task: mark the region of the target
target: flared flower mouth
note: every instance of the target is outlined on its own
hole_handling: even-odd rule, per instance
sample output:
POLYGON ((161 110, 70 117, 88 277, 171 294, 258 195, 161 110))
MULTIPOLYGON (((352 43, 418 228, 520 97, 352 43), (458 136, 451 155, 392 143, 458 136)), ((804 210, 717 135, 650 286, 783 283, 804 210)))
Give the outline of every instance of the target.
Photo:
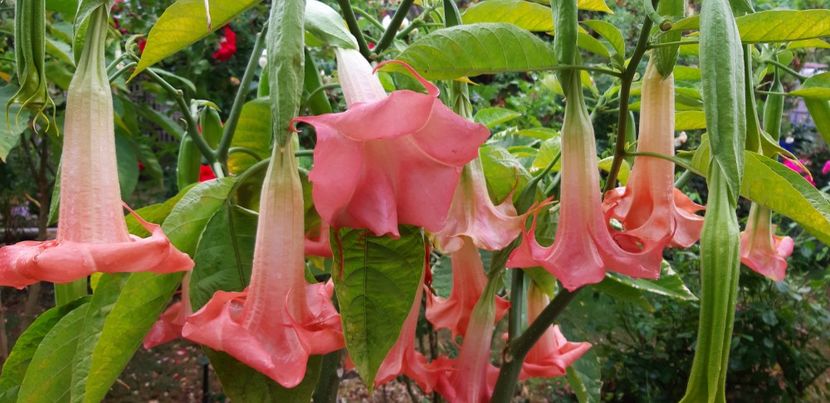
POLYGON ((753 203, 745 230, 741 233, 740 242, 741 250, 740 254, 741 262, 755 272, 776 281, 782 281, 785 277, 787 266, 787 258, 793 253, 794 243, 792 237, 775 235, 776 226, 771 224, 771 212, 766 208, 753 203))
POLYGON ((357 51, 337 49, 340 81, 349 108, 345 112, 295 118, 294 122, 308 123, 316 128, 317 141, 314 154, 314 165, 309 175, 313 188, 314 203, 322 219, 333 227, 367 228, 377 235, 391 234, 398 237, 398 224, 409 224, 423 227, 432 232, 438 231, 445 221, 462 167, 476 157, 478 148, 489 136, 489 131, 482 125, 471 122, 455 114, 438 100, 438 89, 401 62, 386 62, 404 65, 427 89, 427 94, 402 89, 387 96, 368 63, 357 51))
POLYGON ((500 205, 496 206, 490 199, 480 159, 475 159, 464 167, 459 184, 456 189, 447 218, 440 231, 434 233, 435 241, 442 252, 447 253, 452 253, 462 248, 467 239, 471 239, 476 247, 490 251, 499 250, 505 247, 520 235, 527 215, 518 215, 512 203, 512 197, 508 196, 500 205))
MULTIPOLYGON (((443 298, 429 294, 427 300, 426 318, 437 328, 446 328, 451 330, 453 337, 466 334, 471 314, 485 287, 487 280, 480 254, 472 239, 467 237, 461 237, 462 246, 450 255, 452 266, 452 288, 449 298, 443 298)), ((495 315, 493 320, 497 323, 504 315, 511 304, 503 298, 496 296, 494 302, 495 315)))
MULTIPOLYGON (((703 217, 695 214, 705 208, 695 203, 674 186, 674 163, 649 156, 636 156, 628 185, 608 192, 602 205, 607 219, 616 219, 622 224, 623 230, 614 232, 614 239, 628 251, 662 249, 667 246, 683 248, 689 247, 699 239, 703 224, 703 217)), ((660 75, 653 59, 649 63, 643 80, 640 119, 640 135, 638 141, 638 152, 652 152, 670 156, 674 155, 674 80, 672 75, 665 77, 660 75)))
POLYGON ((535 230, 537 221, 536 215, 529 229, 524 232, 521 243, 508 259, 507 266, 513 268, 542 266, 560 280, 566 289, 574 290, 585 285, 597 283, 603 280, 607 269, 634 277, 645 278, 657 278, 660 273, 660 264, 662 260, 662 248, 643 249, 636 251, 629 251, 620 246, 613 238, 601 208, 595 139, 593 129, 582 96, 578 75, 569 75, 575 82, 566 87, 573 93, 568 94, 562 136, 561 200, 558 206, 559 220, 553 245, 546 247, 541 246, 536 240, 535 230))
POLYGON ((289 145, 275 149, 262 190, 251 282, 243 292, 217 291, 208 303, 187 319, 182 331, 183 337, 217 350, 223 351, 288 388, 298 385, 304 379, 309 355, 325 354, 343 348, 344 344, 339 314, 332 304, 333 285, 320 283, 307 284, 304 277, 305 250, 303 233, 304 207, 298 169, 293 145, 289 145))

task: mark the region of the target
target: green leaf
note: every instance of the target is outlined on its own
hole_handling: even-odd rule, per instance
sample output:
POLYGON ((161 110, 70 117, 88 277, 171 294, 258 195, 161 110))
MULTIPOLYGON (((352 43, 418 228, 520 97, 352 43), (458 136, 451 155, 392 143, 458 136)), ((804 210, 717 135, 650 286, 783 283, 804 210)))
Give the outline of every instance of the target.
POLYGON ((232 291, 242 291, 248 283, 250 278, 257 224, 257 215, 237 208, 230 208, 226 202, 207 223, 195 252, 194 259, 196 265, 190 281, 190 299, 194 310, 200 309, 213 295, 217 290, 232 291))
POLYGON ((661 265, 661 274, 660 278, 655 280, 645 279, 636 279, 614 273, 608 273, 605 281, 614 282, 641 292, 655 294, 681 301, 696 301, 698 298, 688 289, 680 276, 673 270, 668 262, 663 261, 661 265))
POLYGON ((463 12, 462 19, 464 24, 485 23, 509 23, 526 30, 537 32, 552 32, 554 28, 551 9, 544 5, 522 0, 489 0, 473 4, 463 12))
POLYGON ((675 113, 675 130, 678 131, 706 129, 706 121, 703 111, 679 111, 675 113))
MULTIPOLYGON (((830 10, 824 9, 813 9, 809 10, 770 10, 744 15, 736 19, 742 42, 746 43, 769 42, 785 42, 817 38, 830 36, 830 10)), ((681 30, 699 30, 699 15, 685 18, 673 24, 672 31, 681 30)))
POLYGON ((232 142, 232 148, 244 149, 248 152, 234 152, 229 155, 228 166, 231 172, 237 174, 243 172, 258 160, 247 153, 252 152, 258 156, 260 160, 269 156, 271 148, 271 121, 270 100, 266 96, 249 101, 243 105, 232 142))
POLYGON ((355 38, 348 30, 345 21, 341 18, 339 13, 324 3, 316 0, 306 0, 305 13, 305 29, 321 42, 334 46, 350 49, 357 49, 357 42, 355 38))
MULTIPOLYGON (((399 59, 409 64, 428 79, 435 80, 508 72, 518 72, 549 69, 556 66, 555 56, 551 47, 534 35, 511 24, 497 23, 480 23, 476 24, 456 26, 437 30, 416 40, 399 55, 399 59)), ((393 65, 388 65, 384 69, 394 70, 393 65)))
POLYGON ((62 317, 46 335, 38 346, 29 364, 19 390, 18 402, 36 403, 43 402, 63 402, 69 400, 72 377, 72 362, 89 303, 84 303, 62 317), (55 365, 59 362, 63 365, 55 365))
POLYGON ((607 40, 614 50, 614 58, 622 65, 625 59, 625 40, 623 35, 617 27, 610 23, 600 20, 586 20, 581 23, 585 25, 607 40))
POLYGON ((701 78, 701 73, 699 68, 679 65, 674 66, 673 74, 676 81, 699 81, 701 78))
POLYGON ((577 43, 579 47, 589 51, 597 55, 601 56, 605 58, 610 58, 611 56, 609 51, 602 42, 595 38, 587 34, 582 32, 577 32, 577 43))
POLYGON ((167 305, 181 280, 182 274, 177 273, 162 275, 146 272, 129 274, 106 275, 101 278, 91 302, 82 329, 79 333, 83 335, 75 360, 73 376, 72 402, 97 402, 101 401, 140 345, 144 337, 167 305))
POLYGON ((332 245, 335 257, 332 272, 341 314, 346 344, 349 354, 366 385, 373 385, 376 373, 384 359, 399 337, 402 325, 408 314, 420 283, 424 267, 425 247, 423 235, 419 227, 401 226, 399 239, 372 236, 367 230, 338 229, 334 231, 332 245))
POLYGON ((830 49, 830 44, 824 40, 816 38, 811 39, 799 40, 791 42, 787 45, 787 49, 801 49, 805 48, 826 49, 830 49))
MULTIPOLYGON (((796 222, 811 234, 825 244, 830 245, 830 201, 821 191, 817 189, 799 174, 777 161, 753 152, 744 151, 745 167, 744 178, 741 189, 742 196, 789 218, 796 222)), ((708 143, 703 143, 692 159, 693 167, 704 175, 708 172, 708 143)))
POLYGON ((824 72, 826 73, 817 74, 805 80, 799 89, 790 92, 788 95, 795 96, 817 100, 822 100, 826 101, 830 100, 830 72, 824 72))
MULTIPOLYGON (((531 166, 531 170, 535 171, 544 169, 561 153, 561 138, 557 136, 546 140, 541 143, 539 150, 535 157, 531 166)), ((561 159, 553 166, 552 171, 557 172, 561 169, 561 159)))
POLYGON ((826 143, 830 143, 830 101, 824 101, 805 98, 804 103, 814 122, 817 130, 821 135, 826 143))
POLYGON ((235 177, 226 177, 197 184, 190 188, 173 209, 162 225, 162 229, 176 248, 185 253, 193 255, 204 228, 215 213, 225 202, 235 182, 235 177))
MULTIPOLYGON (((191 187, 188 187, 169 199, 163 202, 146 206, 135 212, 145 221, 156 224, 161 224, 171 212, 176 205, 191 187)), ((151 235, 136 218, 133 214, 127 214, 126 218, 126 222, 128 230, 131 234, 141 237, 146 237, 151 235)))
POLYGON ((503 108, 495 107, 489 107, 478 110, 474 117, 474 121, 475 121, 484 125, 491 129, 497 126, 522 116, 522 114, 518 112, 503 108))
POLYGON ((17 144, 21 134, 27 127, 30 114, 27 110, 22 110, 18 104, 11 105, 6 109, 9 100, 17 91, 17 87, 13 85, 6 85, 0 89, 0 162, 4 161, 10 152, 17 144))
MULTIPOLYGON (((622 185, 627 184, 628 179, 630 175, 631 169, 629 163, 625 160, 623 160, 618 174, 618 179, 622 185)), ((613 162, 613 156, 609 156, 600 160, 598 163, 598 168, 606 172, 610 172, 613 162)))
POLYGON ((138 183, 139 172, 137 151, 134 143, 127 137, 120 135, 116 135, 115 139, 117 162, 117 167, 122 199, 127 200, 135 189, 138 183))
MULTIPOLYGON (((540 1, 534 2, 522 0, 489 0, 476 3, 464 11, 462 18, 464 24, 485 23, 507 23, 534 32, 554 32, 554 26, 552 13, 547 1, 540 1)), ((583 10, 613 13, 603 0, 578 0, 578 8, 583 10)))
POLYGON ((38 316, 26 329, 15 342, 13 347, 3 366, 2 375, 0 375, 0 402, 16 402, 19 389, 31 361, 38 347, 47 335, 63 317, 79 306, 88 303, 89 297, 83 297, 63 305, 52 308, 38 316))
POLYGON ((210 12, 211 26, 208 27, 204 0, 178 0, 167 8, 151 29, 139 62, 130 79, 136 76, 142 71, 165 58, 183 49, 201 39, 225 25, 237 15, 260 2, 262 0, 211 0, 210 5, 210 12))
POLYGON ((515 198, 521 192, 514 192, 514 190, 521 189, 525 187, 531 176, 527 170, 516 157, 511 154, 507 149, 497 146, 487 145, 479 148, 479 157, 481 161, 490 198, 496 203, 502 203, 512 192, 515 198))
POLYGON ((579 403, 597 403, 601 402, 601 389, 602 385, 601 376, 601 367, 599 359, 594 349, 591 349, 569 367, 567 368, 566 372, 569 385, 577 397, 579 403))
POLYGON ((266 376, 242 363, 225 353, 204 348, 205 352, 222 383, 223 392, 234 402, 268 402, 291 403, 309 403, 320 375, 321 356, 310 356, 307 365, 306 376, 299 385, 291 389, 286 389, 266 376))
POLYGON ((534 127, 536 128, 521 129, 516 132, 516 135, 541 140, 546 140, 561 134, 559 132, 553 129, 542 127, 534 127))

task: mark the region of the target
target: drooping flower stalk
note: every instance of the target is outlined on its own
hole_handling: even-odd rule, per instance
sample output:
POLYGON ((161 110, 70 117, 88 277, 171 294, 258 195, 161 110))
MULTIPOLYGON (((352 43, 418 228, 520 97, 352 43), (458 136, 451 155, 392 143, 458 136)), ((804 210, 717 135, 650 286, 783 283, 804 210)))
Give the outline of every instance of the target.
POLYGON ((487 128, 456 115, 438 100, 438 89, 400 61, 427 90, 427 95, 403 89, 387 95, 367 61, 355 50, 337 49, 338 73, 342 90, 348 106, 347 112, 301 117, 294 120, 315 126, 317 139, 314 156, 314 165, 309 175, 313 188, 314 204, 323 219, 333 227, 367 228, 377 235, 390 234, 398 237, 398 224, 409 224, 423 227, 432 232, 438 231, 445 221, 463 166, 477 156, 477 148, 490 136, 487 128))
MULTIPOLYGON (((556 377, 565 375, 567 368, 591 348, 591 344, 587 342, 568 342, 557 325, 549 328, 529 351, 526 356, 521 370, 520 379, 525 379, 533 377, 546 378, 556 377)), ((527 313, 528 323, 533 323, 549 303, 548 296, 532 282, 528 288, 527 303, 527 313)))
POLYGON ((530 230, 525 231, 521 244, 511 255, 506 266, 516 268, 542 266, 558 278, 569 291, 585 285, 600 282, 604 277, 607 269, 634 277, 655 278, 659 276, 663 250, 658 248, 629 251, 622 248, 614 240, 603 215, 600 197, 596 150, 593 128, 585 106, 578 74, 567 74, 569 82, 562 84, 566 91, 566 104, 562 135, 561 201, 559 205, 559 220, 554 242, 551 246, 543 247, 535 239, 535 220, 530 230))
POLYGON ((404 375, 411 379, 426 393, 431 393, 435 387, 441 374, 440 367, 435 366, 445 360, 429 363, 426 357, 415 349, 416 329, 419 317, 424 288, 423 283, 423 273, 410 311, 401 329, 400 335, 392 349, 388 352, 375 377, 375 387, 393 381, 398 375, 404 375))
MULTIPOLYGON (((429 294, 427 300, 426 318, 437 328, 446 328, 451 330, 453 337, 466 334, 471 312, 479 299, 487 283, 487 279, 478 249, 471 238, 464 236, 458 238, 462 243, 461 247, 450 255, 452 266, 452 287, 450 296, 446 299, 429 294)), ((497 295, 493 301, 495 310, 494 321, 499 321, 506 312, 510 303, 497 295)))
POLYGON ((753 203, 751 207, 745 230, 741 234, 740 242, 741 248, 741 262, 754 271, 775 281, 780 281, 784 279, 787 267, 787 258, 792 254, 794 247, 794 240, 788 236, 775 236, 775 225, 771 225, 771 213, 769 209, 753 203))
POLYGON ((191 270, 193 261, 185 254, 175 249, 157 225, 146 222, 136 215, 139 221, 152 235, 143 239, 131 236, 127 231, 119 187, 115 147, 112 96, 106 72, 104 49, 108 25, 106 7, 101 7, 91 15, 84 49, 68 91, 61 168, 60 211, 57 240, 42 242, 23 242, 0 249, 0 284, 20 288, 38 281, 65 283, 84 278, 95 272, 127 272, 148 271, 166 273, 191 270))
POLYGON ((467 239, 471 239, 475 246, 481 249, 493 251, 502 249, 519 236, 523 228, 525 216, 519 216, 512 204, 512 198, 508 197, 498 206, 494 205, 489 196, 480 159, 477 158, 464 167, 452 201, 448 216, 442 228, 434 234, 436 242, 441 251, 445 253, 452 253, 462 248, 467 239))
MULTIPOLYGON (((698 240, 703 223, 703 217, 696 215, 704 207, 695 203, 674 186, 674 162, 647 156, 638 156, 635 160, 634 167, 627 186, 610 191, 603 202, 606 217, 618 219, 625 229, 614 234, 614 239, 629 251, 659 249, 667 246, 687 248, 698 240)), ((656 58, 651 58, 643 78, 640 117, 640 135, 638 141, 638 151, 674 156, 674 81, 672 73, 664 77, 657 71, 656 58)))
POLYGON ((333 288, 326 284, 307 284, 304 277, 305 268, 303 227, 304 215, 303 197, 293 143, 289 140, 284 147, 276 146, 262 189, 251 281, 243 292, 217 291, 208 303, 187 319, 182 332, 184 337, 217 350, 223 351, 288 388, 298 385, 304 379, 308 356, 325 354, 343 348, 344 344, 339 315, 331 302, 333 288))

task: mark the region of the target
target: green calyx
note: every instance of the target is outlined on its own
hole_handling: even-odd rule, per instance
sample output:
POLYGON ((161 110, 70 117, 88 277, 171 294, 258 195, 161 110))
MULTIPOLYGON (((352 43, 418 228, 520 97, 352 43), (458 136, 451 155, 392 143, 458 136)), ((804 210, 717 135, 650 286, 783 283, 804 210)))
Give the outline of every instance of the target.
MULTIPOLYGON (((653 56, 656 60, 656 67, 661 76, 666 77, 672 73, 677 60, 679 45, 674 45, 670 46, 663 46, 655 48, 652 52, 653 56)), ((677 20, 683 17, 686 9, 686 0, 659 0, 656 11, 660 16, 667 17, 672 20, 677 20)), ((656 43, 661 44, 661 43, 676 42, 681 40, 682 35, 682 31, 669 31, 658 35, 656 39, 656 43)), ((654 30, 660 30, 660 27, 655 27, 654 30)))

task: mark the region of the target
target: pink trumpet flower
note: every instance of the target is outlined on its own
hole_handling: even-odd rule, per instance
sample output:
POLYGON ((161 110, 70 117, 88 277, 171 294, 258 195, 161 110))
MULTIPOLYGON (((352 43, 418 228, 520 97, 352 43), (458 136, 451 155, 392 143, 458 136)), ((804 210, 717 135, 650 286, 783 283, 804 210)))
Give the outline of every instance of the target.
MULTIPOLYGON (((402 327, 400 335, 396 343, 386 356, 376 375, 375 385, 379 386, 395 379, 398 375, 402 374, 413 380, 426 393, 431 393, 439 379, 441 373, 437 366, 440 362, 429 363, 426 357, 415 350, 415 344, 416 328, 419 316, 424 286, 420 285, 416 294, 410 311, 402 327)), ((423 283, 423 273, 421 280, 423 283)))
POLYGON ((792 254, 794 247, 794 240, 788 236, 774 236, 776 226, 771 224, 771 211, 766 208, 753 203, 751 207, 745 230, 741 233, 741 262, 754 271, 775 281, 780 281, 784 279, 787 266, 786 258, 792 254))
POLYGON ((467 238, 472 239, 476 247, 487 250, 498 250, 505 247, 520 235, 524 224, 525 216, 519 216, 512 204, 512 197, 508 196, 500 205, 495 206, 489 196, 480 160, 476 159, 465 166, 453 198, 447 219, 440 231, 435 233, 435 238, 439 248, 443 253, 452 253, 462 248, 467 238))
POLYGON ((444 398, 451 402, 480 403, 489 402, 498 378, 499 370, 490 362, 492 337, 495 327, 495 288, 487 287, 483 292, 481 298, 473 310, 468 327, 463 340, 459 355, 455 360, 438 361, 443 364, 443 373, 438 382, 436 389, 444 398))
POLYGON ((153 325, 143 341, 143 345, 145 349, 150 349, 160 345, 165 344, 181 337, 183 327, 188 316, 193 313, 190 301, 189 288, 191 273, 186 273, 182 281, 182 285, 181 300, 171 305, 163 312, 158 320, 153 325))
POLYGON ((336 49, 338 71, 341 87, 349 109, 345 112, 295 118, 316 128, 317 142, 314 154, 314 165, 309 175, 313 188, 314 203, 323 220, 335 227, 367 228, 377 235, 389 234, 399 237, 398 224, 409 224, 423 227, 432 232, 438 231, 445 221, 463 165, 477 157, 477 149, 489 136, 488 130, 455 114, 438 100, 438 88, 420 76, 408 65, 395 61, 408 70, 427 90, 427 95, 403 89, 387 95, 367 61, 356 50, 336 49))
POLYGON ((316 230, 316 235, 314 229, 305 234, 304 249, 306 256, 315 256, 329 258, 333 256, 332 250, 330 244, 330 226, 322 220, 320 225, 316 230))
MULTIPOLYGON (((568 367, 590 349, 591 344, 586 342, 568 342, 557 325, 549 328, 531 349, 525 358, 520 375, 520 379, 525 379, 533 377, 546 378, 564 376, 568 367)), ((527 312, 528 322, 532 323, 549 303, 548 297, 542 290, 532 284, 528 289, 527 304, 527 312)))
MULTIPOLYGON (((426 318, 437 328, 445 328, 450 329, 454 338, 459 335, 467 334, 467 329, 471 313, 487 283, 483 265, 479 252, 471 238, 463 236, 458 238, 462 241, 462 246, 451 255, 453 279, 452 289, 449 298, 446 299, 429 294, 427 301, 426 318)), ((494 322, 498 322, 506 312, 510 303, 497 295, 494 300, 495 308, 494 322)))
MULTIPOLYGON (((691 246, 699 239, 703 223, 703 217, 697 215, 704 207, 695 203, 674 186, 674 162, 647 156, 638 156, 635 160, 633 171, 627 186, 610 191, 606 196, 603 206, 607 218, 614 218, 621 222, 625 230, 614 234, 614 239, 629 251, 661 249, 667 245, 684 248, 691 246)), ((652 58, 643 77, 638 151, 674 156, 674 76, 661 77, 652 58)))
POLYGON ((263 186, 250 285, 242 292, 217 291, 206 305, 187 319, 182 332, 184 337, 213 349, 223 351, 288 388, 297 386, 304 378, 309 355, 322 355, 343 348, 344 344, 339 315, 331 302, 333 288, 326 284, 307 284, 304 277, 303 228, 304 212, 301 186, 293 146, 276 148, 263 186))
POLYGON ((553 245, 546 247, 539 245, 535 238, 536 219, 528 232, 524 232, 522 243, 511 255, 507 263, 508 267, 519 268, 542 266, 560 280, 567 290, 575 290, 583 285, 601 282, 607 269, 634 277, 655 278, 659 277, 662 258, 662 248, 646 249, 636 252, 625 250, 614 241, 606 220, 602 214, 594 132, 584 103, 578 74, 573 74, 568 90, 565 115, 562 133, 561 201, 559 205, 559 220, 553 245))
POLYGON ((124 216, 124 207, 120 195, 115 147, 113 104, 110 85, 107 78, 104 51, 108 25, 106 11, 102 9, 94 14, 91 20, 84 49, 68 91, 61 170, 60 206, 57 239, 43 242, 26 241, 0 248, 0 285, 21 288, 39 281, 66 283, 85 278, 95 272, 111 273, 148 271, 158 273, 167 273, 190 270, 193 266, 192 260, 173 246, 158 225, 148 223, 133 213, 140 223, 152 235, 144 239, 129 235, 124 216))

